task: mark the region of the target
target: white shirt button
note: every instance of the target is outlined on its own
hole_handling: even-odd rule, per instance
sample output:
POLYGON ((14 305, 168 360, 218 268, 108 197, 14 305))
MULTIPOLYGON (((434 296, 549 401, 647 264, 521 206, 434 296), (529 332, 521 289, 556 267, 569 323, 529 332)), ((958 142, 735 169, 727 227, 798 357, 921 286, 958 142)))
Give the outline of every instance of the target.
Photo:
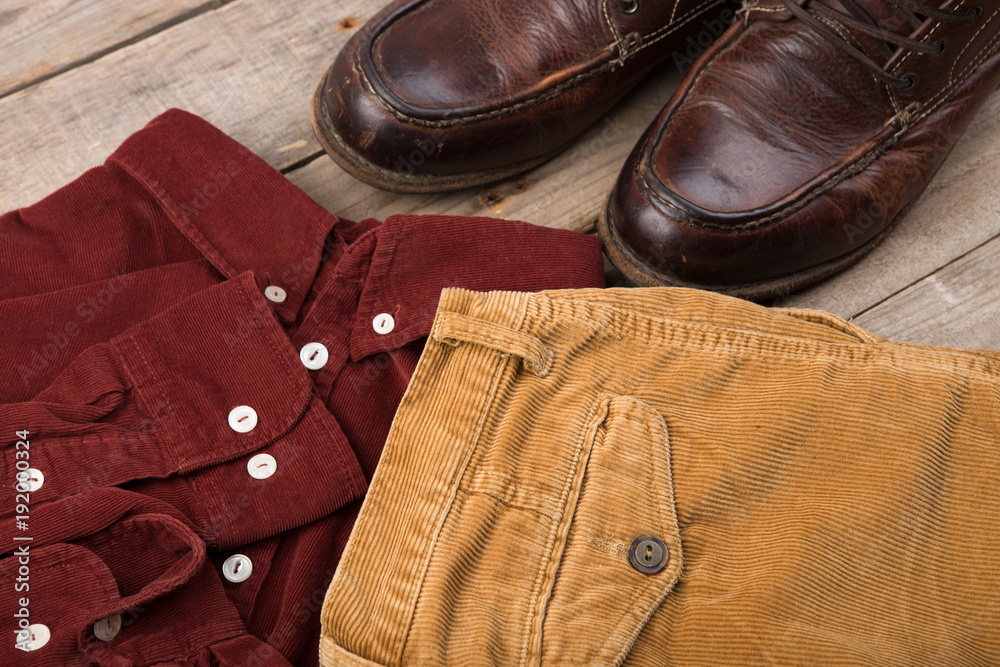
POLYGON ((257 454, 249 460, 247 466, 249 474, 256 479, 264 479, 268 478, 274 474, 277 466, 275 458, 269 454, 257 454))
POLYGON ((235 583, 240 583, 247 580, 252 573, 252 562, 247 556, 240 554, 235 554, 224 561, 222 568, 223 576, 229 581, 235 583))
POLYGON ((18 477, 18 480, 29 493, 34 492, 41 488, 43 486, 45 478, 40 470, 32 468, 28 468, 24 473, 24 477, 18 477))
POLYGON ((122 626, 122 619, 120 614, 114 614, 114 615, 101 619, 95 622, 93 627, 94 633, 97 639, 107 642, 112 640, 117 637, 121 630, 122 626))
POLYGON ((272 285, 266 288, 264 293, 267 299, 275 303, 283 303, 287 298, 287 293, 283 288, 272 285))
POLYGON ((327 348, 321 343, 314 342, 306 345, 300 350, 300 358, 305 367, 310 370, 319 370, 325 366, 329 358, 329 354, 327 348))
POLYGON ((16 643, 27 648, 28 651, 38 650, 47 644, 51 637, 50 629, 45 624, 32 624, 23 630, 19 630, 16 636, 16 643))
POLYGON ((391 333, 395 327, 395 322, 393 316, 387 313, 383 313, 376 316, 373 320, 373 327, 376 332, 383 335, 391 333))
POLYGON ((246 433, 254 429, 258 422, 258 418, 254 409, 248 406, 239 406, 232 409, 228 417, 228 421, 231 428, 238 433, 246 433))

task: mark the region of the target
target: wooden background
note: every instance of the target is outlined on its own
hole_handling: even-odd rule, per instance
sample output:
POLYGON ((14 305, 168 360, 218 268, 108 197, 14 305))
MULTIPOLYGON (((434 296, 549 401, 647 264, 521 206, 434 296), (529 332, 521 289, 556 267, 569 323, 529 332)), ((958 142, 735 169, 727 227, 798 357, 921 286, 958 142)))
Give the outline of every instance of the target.
MULTIPOLYGON (((563 155, 525 175, 493 186, 440 195, 397 195, 370 188, 344 173, 323 153, 310 128, 308 109, 312 92, 341 45, 386 0, 213 0, 144 0, 5 0, 0 6, 0 211, 31 204, 102 161, 130 134, 167 108, 180 107, 202 116, 263 157, 330 210, 350 218, 383 217, 400 211, 490 215, 591 232, 600 208, 634 142, 676 88, 681 75, 668 62, 618 107, 602 122, 563 155)), ((858 265, 823 284, 781 301, 781 305, 827 309, 887 337, 925 343, 1000 350, 1000 95, 989 100, 919 202, 889 239, 858 265)))

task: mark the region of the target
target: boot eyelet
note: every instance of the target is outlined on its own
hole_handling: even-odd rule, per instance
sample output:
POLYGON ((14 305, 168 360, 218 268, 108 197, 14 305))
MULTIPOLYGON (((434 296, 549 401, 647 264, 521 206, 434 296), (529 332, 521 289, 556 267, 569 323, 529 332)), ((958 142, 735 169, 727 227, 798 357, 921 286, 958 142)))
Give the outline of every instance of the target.
POLYGON ((942 56, 946 50, 948 45, 947 41, 943 39, 940 39, 933 43, 937 46, 937 52, 930 54, 932 58, 937 58, 942 56))
POLYGON ((968 11, 973 15, 970 22, 978 19, 982 15, 983 9, 983 4, 977 4, 968 11))
POLYGON ((918 81, 918 77, 916 73, 911 72, 903 75, 901 78, 904 83, 900 84, 900 89, 904 92, 908 92, 912 90, 916 87, 918 81))
POLYGON ((623 0, 621 3, 621 11, 625 14, 635 14, 639 7, 639 0, 623 0))

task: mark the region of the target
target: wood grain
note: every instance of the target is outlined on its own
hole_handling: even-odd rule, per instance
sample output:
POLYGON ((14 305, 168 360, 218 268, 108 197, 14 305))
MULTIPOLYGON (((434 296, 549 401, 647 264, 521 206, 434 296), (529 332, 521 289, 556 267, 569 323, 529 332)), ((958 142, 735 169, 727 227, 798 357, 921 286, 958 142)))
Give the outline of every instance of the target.
POLYGON ((984 245, 861 315, 855 320, 859 325, 889 338, 919 343, 996 350, 1000 350, 1000 238, 984 245))
POLYGON ((180 20, 202 9, 223 4, 204 0, 145 0, 141 2, 121 0, 6 0, 0 7, 0 41, 5 55, 3 67, 0 71, 0 97, 48 77, 126 42, 136 39, 157 28, 180 20))
POLYGON ((1000 234, 1000 95, 993 95, 985 104, 917 203, 883 243, 857 265, 809 290, 782 300, 782 305, 824 309, 845 317, 856 316, 870 306, 923 279, 948 263, 1000 234))
POLYGON ((327 66, 354 27, 383 4, 372 0, 301 0, 277 3, 270 0, 239 0, 193 18, 97 60, 0 100, 0 211, 30 204, 102 161, 129 135, 167 108, 180 107, 204 117, 278 167, 287 167, 322 151, 313 136, 308 116, 309 98, 327 66))
MULTIPOLYGON (((380 8, 384 0, 299 0, 294 3, 275 3, 268 0, 237 0, 0 100, 0 211, 30 204, 101 162, 129 135, 159 113, 175 105, 201 115, 282 170, 312 159, 288 176, 331 211, 354 219, 409 212, 491 215, 586 231, 590 230, 628 152, 678 84, 679 75, 670 64, 665 65, 567 152, 525 175, 492 186, 441 195, 398 195, 375 190, 351 178, 322 154, 308 120, 309 97, 329 63, 354 29, 380 8)), ((781 300, 781 305, 819 308, 852 317, 915 283, 1000 233, 1000 187, 1000 97, 988 101, 920 201, 884 244, 854 268, 810 290, 781 300)))

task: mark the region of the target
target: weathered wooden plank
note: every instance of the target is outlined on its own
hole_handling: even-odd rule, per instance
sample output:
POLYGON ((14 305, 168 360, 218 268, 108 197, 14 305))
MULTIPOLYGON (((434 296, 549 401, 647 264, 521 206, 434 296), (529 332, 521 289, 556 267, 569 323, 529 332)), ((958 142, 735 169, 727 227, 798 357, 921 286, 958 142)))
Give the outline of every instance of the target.
MULTIPOLYGON (((0 101, 0 211, 31 203, 104 159, 125 138, 166 107, 179 106, 200 114, 283 170, 320 153, 308 120, 308 102, 319 77, 351 32, 381 6, 381 0, 343 0, 334 8, 322 0, 274 3, 263 0, 238 0, 0 101)), ((590 229, 633 142, 669 96, 679 77, 669 63, 568 152, 525 176, 495 186, 442 195, 404 196, 373 190, 343 173, 325 155, 291 173, 291 178, 333 211, 355 219, 404 211, 492 215, 578 229, 590 229)), ((819 307, 851 317, 1000 233, 1000 196, 989 177, 968 178, 969 173, 992 175, 1000 164, 1000 97, 989 101, 917 206, 884 245, 854 269, 814 289, 784 300, 785 305, 819 307)))
POLYGON ((929 275, 950 261, 1000 234, 1000 95, 994 95, 986 103, 919 200, 899 225, 878 248, 851 269, 811 289, 782 300, 783 305, 825 309, 845 317, 856 316, 867 308, 929 275))
POLYGON ((383 4, 378 0, 300 0, 280 3, 269 0, 238 0, 29 88, 0 99, 0 211, 32 203, 102 161, 129 135, 170 106, 185 108, 206 118, 277 166, 286 167, 321 151, 309 124, 308 104, 315 85, 353 27, 383 4))
POLYGON ((222 0, 145 0, 141 2, 121 0, 7 0, 0 7, 0 42, 3 46, 4 65, 0 72, 0 97, 64 70, 76 63, 90 59, 119 45, 138 38, 158 28, 181 20, 201 10, 223 4, 222 0))
POLYGON ((477 215, 523 220, 554 227, 593 231, 600 210, 635 142, 667 101, 680 80, 680 74, 668 66, 658 71, 564 152, 549 162, 526 174, 492 185, 455 192, 431 195, 402 195, 379 190, 354 179, 325 155, 288 175, 290 179, 328 209, 351 220, 369 217, 383 218, 394 213, 432 213, 462 215, 477 215))
POLYGON ((1000 250, 1000 237, 984 245, 859 316, 855 321, 858 325, 890 338, 919 343, 996 350, 1000 350, 1000 250))

